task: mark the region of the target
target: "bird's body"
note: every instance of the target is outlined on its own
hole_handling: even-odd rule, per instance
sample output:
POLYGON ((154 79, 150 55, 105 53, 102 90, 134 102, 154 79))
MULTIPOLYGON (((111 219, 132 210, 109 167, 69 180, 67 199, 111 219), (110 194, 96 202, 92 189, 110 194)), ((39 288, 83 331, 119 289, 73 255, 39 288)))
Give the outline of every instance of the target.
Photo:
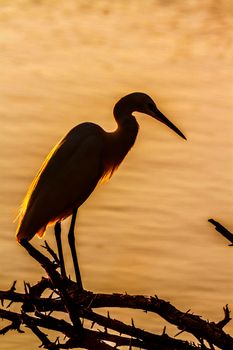
POLYGON ((20 211, 21 220, 18 228, 17 237, 19 241, 24 238, 30 240, 36 233, 41 237, 45 231, 46 226, 62 220, 71 215, 74 208, 78 208, 87 199, 101 179, 111 177, 114 171, 120 164, 134 143, 138 132, 138 125, 135 118, 132 117, 122 128, 121 124, 115 132, 106 132, 99 126, 93 123, 83 123, 73 128, 52 150, 47 157, 29 189, 20 211))
POLYGON ((25 198, 20 211, 20 218, 17 230, 17 240, 22 243, 31 239, 37 234, 42 237, 48 225, 55 223, 55 232, 61 265, 62 276, 66 277, 61 242, 61 236, 60 222, 73 213, 70 229, 68 236, 75 269, 77 283, 80 289, 82 289, 81 279, 75 247, 74 228, 77 210, 90 195, 98 183, 102 179, 111 177, 114 171, 120 164, 134 144, 138 131, 139 126, 135 118, 132 113, 136 111, 149 115, 167 125, 180 136, 185 139, 185 137, 177 127, 173 124, 159 111, 151 98, 147 95, 143 93, 133 93, 124 97, 117 102, 114 108, 113 114, 117 123, 117 129, 113 132, 106 132, 99 126, 93 123, 83 123, 73 128, 52 150, 49 154, 31 185, 25 198))

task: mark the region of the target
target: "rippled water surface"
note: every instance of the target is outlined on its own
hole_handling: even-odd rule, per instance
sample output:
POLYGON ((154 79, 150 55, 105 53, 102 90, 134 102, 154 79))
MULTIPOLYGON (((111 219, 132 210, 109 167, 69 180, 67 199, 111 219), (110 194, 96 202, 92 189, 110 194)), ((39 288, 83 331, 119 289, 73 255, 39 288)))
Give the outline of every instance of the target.
MULTIPOLYGON (((87 289, 104 292, 124 292, 151 295, 155 294, 170 301, 184 311, 189 309, 207 319, 218 321, 222 316, 222 308, 227 302, 233 310, 233 265, 232 250, 207 221, 211 216, 229 228, 233 229, 232 170, 232 76, 230 36, 231 26, 230 1, 163 1, 117 0, 111 3, 100 0, 92 1, 18 1, 0 1, 0 169, 0 244, 0 289, 7 289, 16 278, 21 289, 23 280, 36 282, 43 272, 15 241, 15 226, 14 219, 27 188, 49 150, 74 125, 86 120, 96 122, 109 131, 116 127, 112 114, 113 104, 123 95, 133 91, 144 91, 154 98, 158 106, 184 133, 189 140, 185 142, 163 125, 143 115, 137 115, 140 131, 136 144, 110 182, 98 188, 80 210, 79 219, 78 250, 84 285, 87 289)), ((28 332, 24 335, 10 334, 1 338, 0 349, 36 349, 39 344, 28 332)), ((136 312, 135 321, 137 325, 152 331, 161 331, 165 323, 156 317, 136 312)), ((130 322, 132 314, 125 310, 116 310, 114 317, 121 315, 126 322, 130 322)), ((73 273, 67 245, 64 241, 68 270, 73 273)), ((46 237, 53 245, 54 238, 50 230, 46 237)), ((233 333, 230 324, 225 331, 233 333)), ((35 238, 33 244, 42 243, 35 238)), ((171 328, 170 336, 177 332, 171 328)), ((64 231, 69 227, 66 221, 64 231)))

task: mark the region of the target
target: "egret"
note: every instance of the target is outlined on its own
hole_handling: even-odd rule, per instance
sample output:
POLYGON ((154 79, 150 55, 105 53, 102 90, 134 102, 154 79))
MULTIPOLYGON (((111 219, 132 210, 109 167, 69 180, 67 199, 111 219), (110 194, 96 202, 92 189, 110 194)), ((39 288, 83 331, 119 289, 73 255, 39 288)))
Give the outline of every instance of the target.
POLYGON ((16 235, 19 243, 23 243, 23 240, 30 241, 36 234, 42 238, 48 225, 55 224, 55 234, 61 266, 61 274, 66 277, 61 242, 61 221, 72 215, 71 223, 68 235, 68 239, 72 256, 78 288, 82 289, 82 285, 75 245, 74 229, 75 225, 77 210, 87 199, 101 180, 110 178, 134 144, 139 128, 138 124, 132 112, 140 112, 150 116, 166 125, 184 139, 187 139, 180 130, 160 112, 153 100, 146 93, 134 92, 123 97, 115 105, 113 112, 118 128, 112 132, 106 132, 98 125, 91 122, 87 122, 77 125, 51 150, 29 188, 20 210, 19 217, 19 222, 16 235))

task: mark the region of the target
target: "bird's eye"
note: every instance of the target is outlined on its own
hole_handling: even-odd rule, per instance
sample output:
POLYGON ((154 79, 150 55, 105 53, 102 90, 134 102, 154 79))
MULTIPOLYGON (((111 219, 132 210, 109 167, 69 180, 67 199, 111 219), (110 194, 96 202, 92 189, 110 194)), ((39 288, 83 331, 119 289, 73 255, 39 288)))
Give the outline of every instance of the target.
POLYGON ((149 109, 153 112, 156 112, 156 105, 152 103, 149 103, 148 105, 149 109))

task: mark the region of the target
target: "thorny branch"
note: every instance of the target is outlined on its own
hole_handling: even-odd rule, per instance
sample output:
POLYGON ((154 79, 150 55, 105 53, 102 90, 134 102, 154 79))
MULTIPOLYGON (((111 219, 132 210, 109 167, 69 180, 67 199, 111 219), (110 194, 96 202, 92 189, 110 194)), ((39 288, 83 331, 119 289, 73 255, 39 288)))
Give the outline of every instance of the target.
POLYGON ((24 283, 24 293, 16 293, 16 280, 8 291, 0 291, 0 299, 2 307, 0 311, 0 318, 11 322, 0 330, 0 334, 4 335, 11 330, 24 333, 23 326, 27 327, 40 341, 43 348, 53 350, 79 348, 91 350, 100 350, 119 349, 123 346, 128 346, 129 349, 135 348, 153 350, 192 350, 196 349, 213 350, 216 346, 223 350, 233 350, 233 338, 223 331, 223 327, 231 320, 228 306, 224 307, 224 318, 217 323, 206 321, 188 311, 182 312, 169 303, 155 296, 148 297, 140 295, 94 293, 86 290, 79 291, 76 283, 69 279, 63 279, 58 271, 59 261, 54 251, 45 243, 46 250, 52 257, 53 261, 33 247, 30 243, 24 241, 24 246, 28 252, 43 268, 47 272, 47 277, 43 277, 39 282, 32 286, 28 283, 24 283), (131 326, 110 317, 109 312, 106 317, 92 310, 103 308, 112 308, 112 307, 136 309, 157 314, 165 320, 178 328, 177 335, 184 332, 191 334, 197 339, 198 343, 192 343, 168 335, 165 330, 160 334, 154 334, 136 327, 133 320, 131 326), (50 340, 50 335, 45 334, 52 330, 57 332, 58 338, 54 341, 50 340), (18 313, 8 310, 13 302, 20 306, 18 313), (51 294, 47 297, 42 296, 45 291, 51 294), (4 308, 5 300, 8 304, 4 308), (62 314, 65 319, 60 319, 62 314))

